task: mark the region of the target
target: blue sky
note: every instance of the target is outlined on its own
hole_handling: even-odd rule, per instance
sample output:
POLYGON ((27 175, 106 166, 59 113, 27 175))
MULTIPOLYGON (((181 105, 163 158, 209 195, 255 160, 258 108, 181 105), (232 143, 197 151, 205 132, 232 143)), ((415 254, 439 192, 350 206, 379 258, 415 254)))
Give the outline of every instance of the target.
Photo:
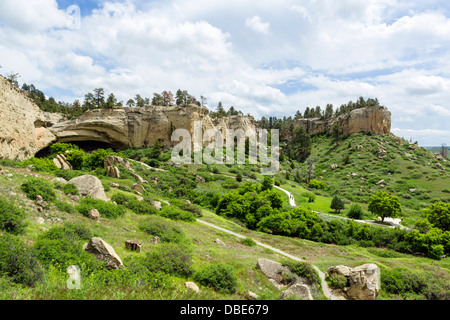
POLYGON ((450 6, 447 1, 366 0, 217 0, 213 1, 197 0, 136 1, 128 0, 91 1, 85 0, 1 0, 0 8, 0 74, 15 72, 20 74, 19 82, 32 83, 48 95, 62 101, 72 102, 99 87, 125 101, 138 93, 151 98, 155 91, 185 89, 197 97, 205 96, 210 109, 214 110, 220 100, 226 108, 231 106, 255 116, 292 116, 298 110, 331 103, 336 107, 360 97, 376 98, 392 112, 392 133, 416 141, 421 145, 450 144, 450 6), (80 8, 81 17, 68 14, 67 8, 80 8), (73 24, 75 16, 80 25, 73 24))

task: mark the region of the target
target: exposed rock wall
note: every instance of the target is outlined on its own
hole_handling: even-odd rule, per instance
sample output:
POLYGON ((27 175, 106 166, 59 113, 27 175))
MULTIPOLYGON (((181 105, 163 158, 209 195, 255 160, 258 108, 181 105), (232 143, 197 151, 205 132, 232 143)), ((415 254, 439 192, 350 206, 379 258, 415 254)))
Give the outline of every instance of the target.
POLYGON ((318 133, 329 132, 336 122, 340 124, 344 135, 349 135, 360 132, 376 134, 385 134, 390 133, 391 127, 391 112, 384 107, 380 106, 381 107, 370 107, 353 110, 347 114, 338 117, 329 121, 325 121, 318 119, 301 119, 295 120, 295 126, 303 126, 308 134, 313 135, 318 133))
POLYGON ((224 130, 228 129, 241 129, 245 131, 256 126, 252 117, 234 116, 222 118, 215 124, 209 115, 209 110, 205 107, 191 105, 187 107, 172 106, 174 107, 149 106, 140 108, 121 108, 90 110, 76 119, 57 123, 53 125, 50 129, 57 138, 58 142, 88 141, 88 140, 104 142, 120 147, 145 147, 152 146, 159 138, 164 145, 170 146, 179 143, 171 141, 171 134, 173 129, 186 129, 194 136, 194 125, 196 121, 201 121, 203 134, 208 129, 224 130))
POLYGON ((0 159, 21 160, 31 157, 38 151, 46 147, 56 138, 45 126, 45 118, 44 114, 34 102, 30 99, 19 89, 15 87, 7 80, 0 75, 0 159))

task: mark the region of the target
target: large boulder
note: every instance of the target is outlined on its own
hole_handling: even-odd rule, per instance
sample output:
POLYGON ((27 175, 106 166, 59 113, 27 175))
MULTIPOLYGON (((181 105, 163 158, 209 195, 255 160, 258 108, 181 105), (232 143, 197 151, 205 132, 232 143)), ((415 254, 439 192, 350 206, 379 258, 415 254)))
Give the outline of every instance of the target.
POLYGON ((107 198, 103 186, 101 182, 97 177, 90 175, 83 175, 78 177, 71 179, 68 183, 74 184, 80 195, 86 197, 88 196, 93 199, 97 199, 107 201, 107 198))
POLYGON ((327 270, 328 275, 331 276, 335 274, 345 276, 348 280, 348 286, 343 290, 350 300, 376 300, 378 294, 380 289, 380 268, 375 264, 365 264, 363 265, 352 268, 340 265, 331 267, 327 270))
POLYGON ((92 237, 88 243, 84 245, 84 250, 95 255, 96 259, 108 261, 106 267, 109 269, 117 269, 123 266, 123 264, 120 258, 112 247, 102 239, 97 237, 92 237))

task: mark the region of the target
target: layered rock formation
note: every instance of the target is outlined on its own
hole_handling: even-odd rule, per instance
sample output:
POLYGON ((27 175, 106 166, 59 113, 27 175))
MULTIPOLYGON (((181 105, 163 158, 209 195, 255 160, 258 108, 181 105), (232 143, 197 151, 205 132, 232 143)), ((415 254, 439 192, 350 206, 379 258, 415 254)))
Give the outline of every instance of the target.
POLYGON ((57 138, 45 127, 46 121, 44 114, 34 102, 30 99, 19 89, 15 87, 7 80, 0 75, 0 159, 21 160, 31 157, 37 152, 49 145, 53 141, 57 138))
POLYGON ((335 123, 339 123, 343 131, 343 135, 349 135, 361 132, 376 134, 386 134, 390 133, 391 127, 391 112, 382 106, 377 107, 368 107, 354 110, 344 115, 332 119, 328 121, 317 118, 313 119, 299 119, 295 120, 295 126, 303 126, 308 134, 312 135, 325 132, 329 132, 335 123))
POLYGON ((197 121, 201 121, 202 132, 211 129, 223 130, 230 129, 255 129, 254 119, 252 117, 236 116, 227 117, 220 119, 214 123, 210 116, 208 108, 195 105, 185 107, 171 106, 173 107, 151 106, 139 108, 121 108, 90 110, 76 119, 55 123, 50 129, 56 137, 58 142, 91 141, 97 141, 107 143, 117 147, 150 147, 159 139, 165 146, 171 146, 179 142, 171 142, 171 135, 174 129, 186 129, 194 136, 194 126, 197 121))

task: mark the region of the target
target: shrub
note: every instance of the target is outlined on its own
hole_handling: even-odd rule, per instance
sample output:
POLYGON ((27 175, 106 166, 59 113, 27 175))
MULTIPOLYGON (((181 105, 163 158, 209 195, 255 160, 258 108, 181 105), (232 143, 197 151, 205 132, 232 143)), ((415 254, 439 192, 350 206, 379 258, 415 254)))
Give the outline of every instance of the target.
POLYGON ((66 157, 67 161, 72 165, 75 170, 80 170, 82 169, 84 165, 86 160, 86 156, 83 150, 73 150, 69 152, 66 157))
POLYGON ((332 209, 336 212, 338 213, 345 208, 345 204, 339 197, 335 195, 332 200, 330 207, 332 209))
POLYGON ((104 158, 108 156, 109 154, 108 150, 102 149, 101 148, 96 150, 91 154, 86 157, 86 162, 89 166, 89 167, 93 169, 96 168, 103 168, 104 164, 104 158))
POLYGON ((249 238, 244 238, 246 239, 242 239, 241 242, 243 244, 247 246, 255 246, 256 244, 256 243, 253 239, 249 238))
POLYGON ((82 248, 82 243, 90 239, 94 235, 91 231, 82 225, 66 224, 67 225, 54 227, 40 236, 34 246, 37 252, 38 257, 44 266, 52 266, 61 271, 65 271, 70 265, 75 265, 82 266, 83 271, 87 271, 88 273, 93 270, 101 268, 103 264, 97 260, 94 256, 86 252, 82 248))
POLYGON ((304 192, 303 191, 302 196, 308 198, 308 202, 311 203, 315 201, 316 197, 316 195, 314 193, 310 192, 304 192))
POLYGON ((112 203, 103 201, 98 199, 83 198, 75 208, 83 215, 88 216, 91 209, 97 209, 102 217, 114 219, 124 214, 125 212, 123 207, 117 205, 112 203))
POLYGON ((209 265, 202 269, 195 272, 193 276, 194 280, 203 285, 211 288, 217 291, 230 294, 234 293, 237 287, 238 281, 236 276, 232 267, 221 263, 209 265))
POLYGON ((304 262, 284 261, 282 266, 287 266, 293 273, 300 277, 301 277, 306 280, 311 285, 319 285, 320 287, 321 280, 319 275, 317 271, 310 263, 304 262))
POLYGON ((180 209, 173 206, 164 206, 159 212, 160 216, 174 220, 191 221, 191 222, 196 220, 196 218, 193 213, 186 211, 180 209))
POLYGON ((320 189, 322 189, 326 187, 326 183, 323 181, 312 179, 311 181, 310 179, 309 185, 308 183, 309 188, 320 189))
POLYGON ((73 144, 65 143, 56 143, 52 145, 51 145, 49 149, 51 157, 52 156, 54 156, 58 154, 62 154, 69 150, 79 150, 79 147, 73 144))
POLYGON ((0 229, 9 232, 13 234, 17 234, 22 233, 25 227, 24 220, 27 214, 19 208, 14 205, 15 204, 4 199, 0 198, 0 229))
POLYGON ((52 160, 47 158, 37 158, 33 157, 31 158, 26 160, 21 163, 21 166, 25 168, 26 167, 30 165, 33 165, 36 171, 41 172, 50 172, 58 170, 58 167, 54 164, 52 160))
POLYGON ((333 274, 327 278, 328 282, 332 288, 337 289, 343 289, 347 286, 348 278, 343 275, 337 274, 333 274))
POLYGON ((162 242, 180 243, 185 241, 185 237, 183 232, 181 228, 180 228, 171 221, 161 217, 157 216, 152 216, 142 221, 139 225, 139 229, 153 236, 158 236, 162 242))
POLYGON ((56 173, 57 176, 63 178, 68 181, 74 178, 86 174, 82 172, 77 170, 58 170, 56 173))
POLYGON ((56 207, 60 210, 71 214, 75 212, 75 207, 70 204, 63 201, 57 200, 56 200, 53 202, 56 207))
POLYGON ((41 178, 32 178, 26 182, 21 185, 22 190, 27 194, 28 198, 35 200, 37 195, 41 195, 45 201, 50 202, 56 199, 56 195, 53 189, 53 184, 46 180, 41 178))
POLYGON ((358 204, 352 204, 347 214, 348 217, 356 220, 361 219, 363 214, 362 209, 358 204))
POLYGON ((0 275, 5 275, 11 278, 12 282, 23 284, 29 286, 33 286, 42 279, 44 274, 43 269, 37 258, 36 253, 33 249, 26 246, 20 239, 8 234, 4 234, 0 239, 0 275))
POLYGON ((131 210, 136 214, 147 215, 157 214, 158 210, 148 201, 142 201, 138 200, 136 196, 126 194, 122 192, 118 192, 111 197, 111 201, 113 201, 120 205, 122 205, 131 210))
POLYGON ((188 276, 192 274, 192 258, 189 249, 185 246, 177 244, 167 243, 162 243, 162 244, 146 254, 145 260, 145 264, 149 271, 154 272, 161 272, 172 275, 181 276, 188 276))
POLYGON ((71 183, 68 183, 64 185, 62 190, 66 195, 70 193, 70 194, 74 195, 78 195, 79 193, 75 185, 71 183))

